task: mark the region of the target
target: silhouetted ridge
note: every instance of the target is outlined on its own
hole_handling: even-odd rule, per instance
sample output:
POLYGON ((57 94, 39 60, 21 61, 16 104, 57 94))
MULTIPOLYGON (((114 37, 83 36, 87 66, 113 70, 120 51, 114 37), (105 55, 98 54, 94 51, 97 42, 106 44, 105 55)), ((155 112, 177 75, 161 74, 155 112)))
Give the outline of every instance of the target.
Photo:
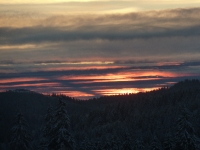
POLYGON ((200 143, 200 130, 199 126, 200 122, 200 84, 199 80, 187 80, 180 82, 169 88, 163 88, 154 91, 135 94, 108 96, 93 99, 86 101, 75 100, 65 95, 57 95, 55 94, 47 96, 38 93, 30 92, 21 92, 9 91, 0 93, 0 149, 5 150, 10 148, 9 144, 11 139, 15 138, 12 134, 13 121, 20 110, 28 124, 27 132, 30 132, 32 138, 29 144, 35 149, 41 149, 45 147, 51 149, 54 147, 70 147, 70 149, 84 150, 87 149, 134 149, 143 149, 147 150, 152 149, 170 149, 174 150, 186 148, 190 148, 192 150, 198 150, 200 143), (51 139, 51 134, 55 134, 60 139, 64 142, 60 142, 55 139, 51 139), (67 120, 67 124, 70 128, 60 125, 67 120), (48 132, 47 127, 50 129, 56 127, 52 132, 48 132), (59 100, 62 100, 62 105, 60 105, 59 100), (63 113, 62 117, 57 117, 63 113), (67 136, 63 133, 68 133, 67 136), (72 141, 69 143, 66 141, 72 141))
POLYGON ((200 81, 195 79, 191 80, 185 80, 177 83, 170 88, 173 90, 187 90, 192 89, 190 90, 195 89, 200 89, 200 81))

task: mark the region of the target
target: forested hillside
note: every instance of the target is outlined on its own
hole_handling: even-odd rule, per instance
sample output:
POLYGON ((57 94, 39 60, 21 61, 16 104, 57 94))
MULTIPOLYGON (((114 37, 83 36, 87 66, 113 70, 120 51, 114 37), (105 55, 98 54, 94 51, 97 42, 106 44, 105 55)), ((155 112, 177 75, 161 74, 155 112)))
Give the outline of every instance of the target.
POLYGON ((172 150, 196 150, 200 149, 200 80, 186 80, 176 84, 170 88, 166 87, 158 90, 144 93, 119 95, 96 98, 85 101, 78 100, 62 95, 53 94, 49 96, 45 96, 41 94, 24 90, 18 91, 9 91, 0 93, 0 137, 1 149, 12 149, 12 147, 24 147, 24 149, 44 149, 62 149, 93 150, 97 149, 114 150, 122 149, 145 150, 153 150, 157 149, 172 150), (21 136, 19 141, 19 134, 21 136))

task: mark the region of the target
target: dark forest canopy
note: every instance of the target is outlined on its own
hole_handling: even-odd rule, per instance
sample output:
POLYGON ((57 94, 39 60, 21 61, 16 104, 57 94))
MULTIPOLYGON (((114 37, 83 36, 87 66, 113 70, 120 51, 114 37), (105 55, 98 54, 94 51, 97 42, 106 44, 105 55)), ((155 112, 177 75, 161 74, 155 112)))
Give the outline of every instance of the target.
POLYGON ((200 139, 200 80, 186 80, 176 84, 169 88, 162 88, 158 90, 144 93, 109 96, 106 96, 85 101, 76 100, 67 96, 54 94, 47 96, 37 93, 25 90, 21 90, 1 92, 0 95, 0 149, 10 149, 11 140, 17 136, 12 132, 22 125, 19 120, 16 124, 17 114, 21 114, 26 125, 24 126, 26 133, 29 133, 30 138, 23 137, 32 149, 50 149, 53 147, 68 149, 111 149, 167 149, 181 150, 188 149, 199 149, 200 139), (56 142, 55 136, 61 142, 56 142), (70 141, 68 144, 66 141, 70 141))

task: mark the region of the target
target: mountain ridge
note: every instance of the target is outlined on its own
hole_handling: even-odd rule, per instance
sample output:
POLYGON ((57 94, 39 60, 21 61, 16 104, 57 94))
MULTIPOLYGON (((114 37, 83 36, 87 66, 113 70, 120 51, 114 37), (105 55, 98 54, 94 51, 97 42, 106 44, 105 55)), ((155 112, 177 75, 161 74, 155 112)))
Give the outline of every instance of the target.
MULTIPOLYGON (((41 128, 45 123, 44 118, 47 112, 48 107, 51 106, 54 110, 57 106, 58 100, 61 99, 66 103, 66 109, 69 115, 72 131, 77 145, 80 145, 84 141, 80 138, 86 139, 86 136, 88 140, 93 143, 97 142, 98 140, 105 144, 105 138, 114 138, 115 135, 123 143, 126 133, 131 133, 130 139, 134 140, 141 137, 146 147, 150 144, 154 134, 159 138, 161 143, 164 139, 167 132, 175 132, 175 123, 179 116, 183 107, 186 107, 192 114, 190 120, 196 131, 197 135, 200 135, 200 129, 198 125, 200 122, 199 115, 200 117, 200 84, 199 80, 186 80, 176 84, 171 87, 167 87, 149 92, 134 94, 121 95, 105 96, 84 101, 71 98, 64 95, 45 95, 34 92, 28 92, 8 91, 0 93, 0 130, 1 134, 0 139, 0 143, 8 144, 11 134, 11 129, 14 117, 20 110, 23 113, 29 125, 29 129, 31 132, 33 138, 32 143, 36 149, 41 137, 41 128)), ((133 141, 131 144, 134 145, 133 141)))

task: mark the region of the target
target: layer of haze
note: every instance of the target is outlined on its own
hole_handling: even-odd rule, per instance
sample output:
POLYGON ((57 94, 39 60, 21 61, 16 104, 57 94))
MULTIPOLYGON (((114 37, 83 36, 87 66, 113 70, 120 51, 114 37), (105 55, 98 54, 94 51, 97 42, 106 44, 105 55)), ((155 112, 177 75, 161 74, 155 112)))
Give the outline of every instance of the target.
POLYGON ((0 91, 11 89, 22 88, 44 93, 62 93, 73 97, 82 98, 87 98, 96 96, 129 93, 134 93, 152 90, 178 82, 187 78, 199 78, 200 72, 200 17, 200 2, 196 0, 186 1, 175 0, 173 1, 166 0, 160 1, 154 0, 116 1, 112 0, 108 1, 80 1, 50 0, 42 2, 38 0, 34 1, 25 1, 16 0, 6 1, 2 0, 0 3, 0 91))

